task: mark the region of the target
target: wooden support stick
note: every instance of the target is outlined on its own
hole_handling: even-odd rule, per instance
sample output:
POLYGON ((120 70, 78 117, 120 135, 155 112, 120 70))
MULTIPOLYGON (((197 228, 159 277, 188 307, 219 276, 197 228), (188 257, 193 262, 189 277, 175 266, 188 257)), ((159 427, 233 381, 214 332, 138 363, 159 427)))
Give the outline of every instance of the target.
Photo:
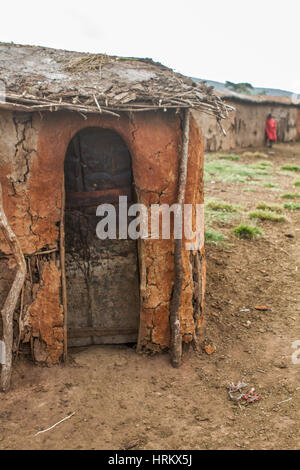
POLYGON ((21 290, 20 309, 18 327, 18 336, 16 353, 16 357, 18 358, 21 339, 23 327, 23 315, 24 297, 24 290, 25 280, 21 290))
POLYGON ((9 225, 7 218, 4 211, 2 195, 2 186, 0 182, 0 228, 15 258, 18 268, 16 275, 10 290, 1 311, 3 326, 3 340, 5 347, 5 351, 0 380, 0 389, 5 392, 9 389, 11 380, 12 360, 13 330, 13 316, 18 300, 21 291, 24 284, 26 273, 26 263, 18 240, 16 236, 9 225))
POLYGON ((65 362, 67 358, 67 294, 66 283, 65 260, 65 184, 64 173, 62 179, 61 196, 61 206, 60 229, 60 256, 61 268, 62 290, 62 296, 64 315, 64 352, 63 356, 65 362))
POLYGON ((33 256, 44 255, 53 253, 59 250, 57 249, 59 248, 55 248, 50 250, 40 251, 36 252, 28 256, 33 256))
MULTIPOLYGON (((182 339, 179 314, 183 279, 182 270, 182 239, 174 239, 174 254, 175 276, 172 299, 171 298, 170 315, 171 339, 171 362, 174 367, 178 367, 181 365, 182 355, 182 339)), ((183 127, 182 155, 179 167, 178 180, 178 191, 177 210, 183 209, 187 174, 188 155, 189 133, 190 110, 186 109, 184 114, 183 127)), ((175 213, 174 220, 178 220, 175 213)))

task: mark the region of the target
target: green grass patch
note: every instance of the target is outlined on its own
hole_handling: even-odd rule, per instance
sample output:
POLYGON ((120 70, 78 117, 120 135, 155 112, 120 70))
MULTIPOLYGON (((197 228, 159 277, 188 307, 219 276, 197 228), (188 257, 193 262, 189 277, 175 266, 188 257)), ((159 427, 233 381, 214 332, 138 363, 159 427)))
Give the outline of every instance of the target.
POLYGON ((273 212, 266 210, 258 210, 250 213, 249 214, 249 218, 254 219, 258 219, 262 221, 282 222, 286 221, 286 219, 284 216, 276 214, 273 212))
POLYGON ((205 201, 205 217, 208 227, 212 227, 215 223, 218 225, 226 225, 230 222, 232 218, 236 217, 238 212, 243 208, 239 206, 217 199, 209 199, 205 201))
POLYGON ((204 182, 215 181, 221 181, 224 183, 244 183, 248 182, 252 180, 259 180, 269 175, 269 168, 259 169, 252 168, 247 165, 241 164, 226 160, 209 160, 205 162, 204 171, 204 182))
POLYGON ((221 233, 215 230, 208 228, 209 229, 205 230, 205 242, 207 243, 219 245, 217 244, 222 244, 223 243, 226 237, 221 233))
POLYGON ((279 188, 279 185, 278 184, 269 182, 270 183, 265 183, 263 186, 267 188, 279 188))
POLYGON ((213 211, 232 212, 237 212, 237 210, 241 207, 219 200, 215 199, 207 202, 206 207, 208 209, 213 211))
POLYGON ((240 156, 231 154, 226 154, 219 153, 215 154, 206 154, 205 157, 207 159, 215 160, 217 159, 234 161, 238 161, 240 160, 240 156))
POLYGON ((300 166, 288 164, 286 165, 281 166, 281 170, 291 171, 300 172, 300 166))
POLYGON ((271 162, 267 161, 263 161, 256 164, 250 165, 250 168, 262 170, 270 169, 273 168, 273 164, 271 162))
POLYGON ((265 210, 273 212, 282 213, 283 209, 279 204, 268 204, 264 202, 261 202, 257 204, 256 209, 261 210, 265 210))
POLYGON ((236 237, 242 239, 253 239, 263 235, 263 233, 261 229, 255 226, 250 226, 246 224, 240 224, 240 225, 234 228, 232 232, 233 232, 236 237))
POLYGON ((284 203, 284 208, 288 210, 292 210, 292 211, 296 210, 300 210, 300 203, 286 203, 285 205, 284 203))
POLYGON ((255 192, 256 190, 256 188, 247 188, 243 189, 243 192, 255 192))
POLYGON ((243 153, 243 157, 248 158, 254 158, 252 157, 261 158, 268 158, 268 155, 266 153, 260 152, 256 151, 258 152, 245 152, 243 153))
POLYGON ((298 199, 300 197, 300 193, 285 193, 287 194, 283 194, 282 193, 281 198, 286 199, 298 199))
POLYGON ((222 154, 217 154, 218 158, 225 160, 238 161, 240 160, 240 157, 238 155, 222 154))
POLYGON ((300 181, 295 181, 294 184, 295 187, 300 187, 300 181))

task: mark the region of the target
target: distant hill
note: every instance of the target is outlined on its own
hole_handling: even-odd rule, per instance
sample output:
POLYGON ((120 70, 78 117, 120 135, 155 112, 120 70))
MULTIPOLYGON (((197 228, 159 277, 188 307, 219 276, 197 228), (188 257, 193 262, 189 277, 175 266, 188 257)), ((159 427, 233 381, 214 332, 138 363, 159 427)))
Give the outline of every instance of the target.
MULTIPOLYGON (((284 90, 268 88, 257 88, 253 87, 253 89, 249 90, 249 94, 253 96, 259 95, 285 97, 291 98, 293 97, 295 98, 295 93, 284 90)), ((211 80, 205 80, 197 78, 192 78, 193 80, 197 82, 205 81, 209 86, 213 86, 216 90, 225 93, 231 90, 229 89, 231 88, 226 87, 224 83, 219 82, 211 80)), ((299 93, 296 97, 300 99, 299 93)))

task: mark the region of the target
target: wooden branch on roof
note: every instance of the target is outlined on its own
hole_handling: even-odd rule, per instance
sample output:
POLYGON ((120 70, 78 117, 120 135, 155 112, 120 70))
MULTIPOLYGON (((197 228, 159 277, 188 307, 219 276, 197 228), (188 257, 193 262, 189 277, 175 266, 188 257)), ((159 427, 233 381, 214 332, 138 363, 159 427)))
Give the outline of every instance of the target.
POLYGON ((87 93, 82 94, 71 93, 66 90, 60 93, 50 94, 41 98, 24 93, 20 94, 6 92, 6 103, 0 103, 0 107, 31 112, 38 111, 52 111, 65 110, 76 111, 80 113, 93 113, 98 112, 112 115, 119 117, 118 111, 133 112, 163 109, 192 108, 214 116, 219 120, 224 119, 233 108, 225 104, 218 96, 211 94, 206 95, 199 86, 201 93, 193 86, 187 86, 185 91, 182 91, 182 84, 180 84, 180 89, 175 87, 156 90, 152 97, 152 90, 146 87, 140 89, 136 88, 134 94, 132 90, 115 89, 115 87, 109 88, 110 91, 108 95, 102 92, 96 94, 94 88, 91 96, 87 93), (71 102, 64 100, 69 98, 71 102))

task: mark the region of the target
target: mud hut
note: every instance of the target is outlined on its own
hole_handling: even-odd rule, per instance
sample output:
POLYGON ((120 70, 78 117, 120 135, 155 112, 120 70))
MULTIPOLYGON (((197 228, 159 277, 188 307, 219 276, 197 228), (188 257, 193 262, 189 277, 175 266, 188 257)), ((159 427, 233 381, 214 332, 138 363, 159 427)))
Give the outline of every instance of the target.
POLYGON ((116 204, 120 196, 127 196, 129 205, 136 201, 148 207, 152 204, 203 203, 203 140, 201 131, 189 109, 197 109, 215 117, 219 123, 226 116, 227 108, 208 86, 200 85, 149 59, 122 58, 19 45, 0 44, 0 77, 3 91, 0 106, 0 173, 3 197, 1 208, 1 228, 4 235, 0 242, 0 285, 2 312, 1 336, 6 345, 6 361, 2 368, 7 383, 11 360, 11 349, 16 353, 30 351, 35 362, 53 364, 67 357, 67 345, 80 345, 137 342, 137 349, 157 351, 171 347, 180 355, 181 342, 192 342, 201 327, 203 316, 205 281, 205 266, 202 222, 200 241, 192 252, 185 250, 182 240, 144 238, 136 241, 127 239, 99 240, 95 233, 97 205, 105 203, 116 204))
POLYGON ((220 90, 215 91, 222 99, 226 103, 235 108, 224 124, 224 129, 226 133, 226 138, 212 117, 205 118, 201 113, 195 112, 195 118, 202 131, 204 139, 204 150, 210 152, 224 152, 243 147, 260 147, 266 145, 265 124, 266 118, 270 113, 275 117, 277 124, 277 130, 278 142, 293 142, 300 138, 300 99, 281 96, 268 96, 260 95, 254 96, 237 93, 229 90, 225 92, 220 90))

